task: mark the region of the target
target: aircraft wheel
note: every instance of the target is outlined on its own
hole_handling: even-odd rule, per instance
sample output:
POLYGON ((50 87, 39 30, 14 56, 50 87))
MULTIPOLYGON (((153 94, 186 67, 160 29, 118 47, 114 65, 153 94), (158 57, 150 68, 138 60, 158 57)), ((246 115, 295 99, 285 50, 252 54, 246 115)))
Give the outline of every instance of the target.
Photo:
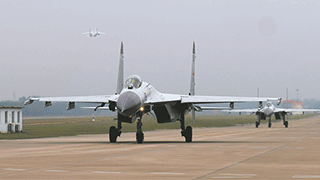
POLYGON ((140 143, 138 144, 143 143, 144 139, 144 133, 142 132, 137 132, 136 135, 136 139, 137 143, 140 143))
POLYGON ((117 136, 118 132, 115 126, 111 126, 109 130, 109 140, 111 143, 115 143, 117 139, 117 136))
POLYGON ((192 142, 192 127, 191 126, 187 126, 185 132, 185 136, 186 142, 192 142))
POLYGON ((271 123, 268 123, 268 127, 271 128, 271 123))
POLYGON ((256 126, 257 129, 259 126, 259 122, 257 120, 255 124, 256 126))
POLYGON ((285 128, 288 128, 288 121, 285 121, 284 126, 285 124, 285 128))

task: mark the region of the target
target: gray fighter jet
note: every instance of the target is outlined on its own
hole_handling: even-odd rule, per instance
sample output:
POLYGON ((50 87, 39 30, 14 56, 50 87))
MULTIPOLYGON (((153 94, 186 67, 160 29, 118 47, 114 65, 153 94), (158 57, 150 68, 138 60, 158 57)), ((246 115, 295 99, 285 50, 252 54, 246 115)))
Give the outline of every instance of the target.
POLYGON ((191 80, 190 93, 187 95, 159 93, 150 83, 142 81, 138 75, 130 75, 124 83, 123 66, 123 43, 121 42, 117 89, 115 95, 85 96, 63 97, 49 97, 31 98, 26 101, 25 105, 31 104, 34 101, 40 101, 45 102, 45 107, 51 106, 53 101, 65 102, 69 102, 68 110, 75 108, 75 103, 97 103, 101 104, 93 109, 105 109, 117 112, 117 127, 111 126, 109 130, 109 138, 110 142, 116 142, 121 133, 122 123, 133 123, 137 121, 136 141, 141 144, 144 140, 144 135, 142 131, 142 116, 153 111, 158 123, 166 123, 180 121, 181 127, 181 135, 185 138, 186 142, 192 142, 192 130, 191 126, 185 127, 185 114, 192 110, 192 114, 193 122, 195 119, 195 111, 200 111, 206 108, 201 109, 197 104, 218 103, 230 103, 230 108, 234 108, 234 103, 241 102, 259 102, 271 100, 278 100, 278 98, 256 97, 208 96, 201 96, 195 95, 195 61, 196 57, 195 50, 195 44, 193 41, 191 80))

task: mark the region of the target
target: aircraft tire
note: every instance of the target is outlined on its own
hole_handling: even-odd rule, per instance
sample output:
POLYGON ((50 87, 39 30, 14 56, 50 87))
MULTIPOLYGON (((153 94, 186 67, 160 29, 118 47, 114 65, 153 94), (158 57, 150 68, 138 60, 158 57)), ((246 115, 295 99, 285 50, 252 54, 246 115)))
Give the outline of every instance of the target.
POLYGON ((288 121, 285 121, 284 126, 285 124, 285 128, 288 128, 288 121))
POLYGON ((117 134, 118 134, 117 130, 115 126, 111 126, 109 130, 109 139, 110 143, 115 143, 117 139, 117 134))
POLYGON ((144 142, 144 133, 142 132, 137 132, 136 135, 136 139, 137 143, 141 144, 142 143, 144 142))
POLYGON ((271 128, 271 123, 268 123, 268 127, 271 128))
POLYGON ((186 142, 192 142, 192 127, 191 126, 187 126, 185 132, 185 138, 186 142))

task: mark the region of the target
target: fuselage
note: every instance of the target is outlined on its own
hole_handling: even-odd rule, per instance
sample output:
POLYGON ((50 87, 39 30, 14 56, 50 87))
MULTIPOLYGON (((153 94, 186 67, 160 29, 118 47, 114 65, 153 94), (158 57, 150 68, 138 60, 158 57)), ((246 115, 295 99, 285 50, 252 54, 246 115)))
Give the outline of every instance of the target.
POLYGON ((276 108, 272 103, 268 101, 266 104, 266 106, 261 109, 260 112, 262 112, 268 117, 269 117, 273 114, 274 114, 276 108))
POLYGON ((92 37, 98 37, 96 36, 100 35, 98 31, 89 31, 89 36, 92 37))
POLYGON ((121 92, 117 100, 117 107, 118 111, 121 115, 129 117, 135 115, 135 113, 145 106, 145 103, 148 99, 160 96, 162 95, 152 87, 150 84, 151 83, 141 82, 142 83, 138 86, 132 86, 128 83, 127 82, 126 86, 121 92))

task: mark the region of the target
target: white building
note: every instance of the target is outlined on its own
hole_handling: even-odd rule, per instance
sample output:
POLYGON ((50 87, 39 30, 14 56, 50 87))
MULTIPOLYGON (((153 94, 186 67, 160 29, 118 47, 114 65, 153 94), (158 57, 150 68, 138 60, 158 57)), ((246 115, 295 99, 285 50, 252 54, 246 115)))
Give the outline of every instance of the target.
POLYGON ((14 106, 0 106, 0 131, 1 133, 20 132, 22 131, 22 107, 14 106))

